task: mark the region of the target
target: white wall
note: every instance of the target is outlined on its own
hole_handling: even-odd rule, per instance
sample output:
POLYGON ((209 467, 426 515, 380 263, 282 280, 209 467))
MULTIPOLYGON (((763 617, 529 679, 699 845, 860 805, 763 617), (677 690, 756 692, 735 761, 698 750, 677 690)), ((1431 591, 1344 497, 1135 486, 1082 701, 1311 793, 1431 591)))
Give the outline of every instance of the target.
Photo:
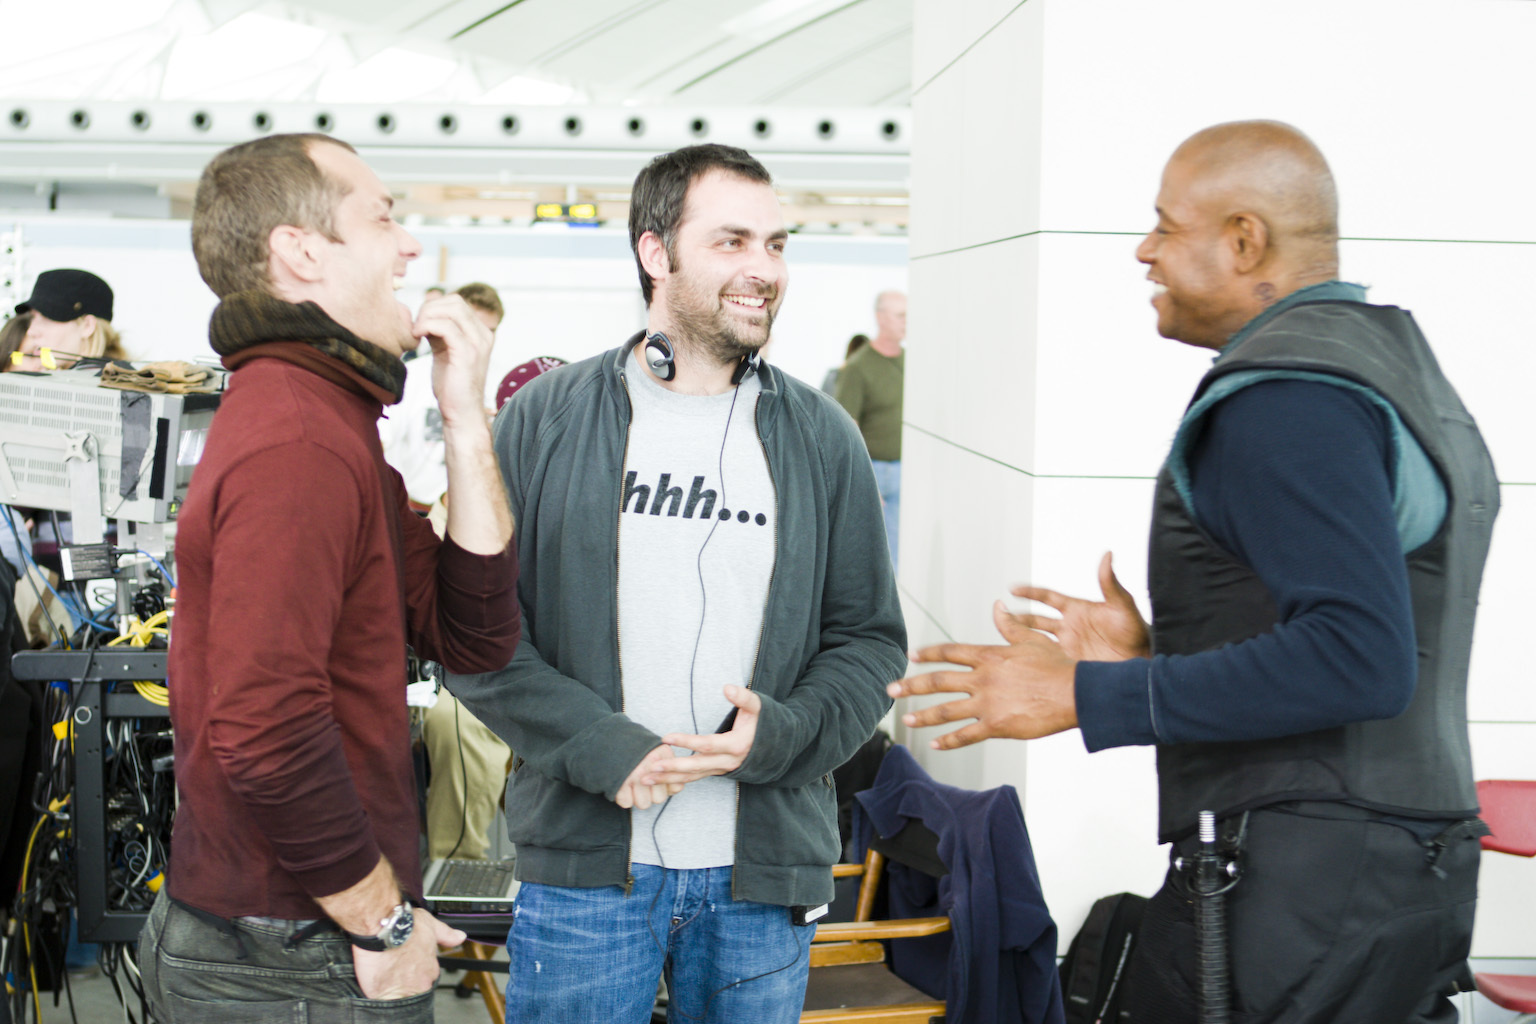
MULTIPOLYGON (((1536 277, 1536 205, 1529 173, 1536 160, 1527 54, 1536 33, 1536 5, 1498 0, 1378 2, 1219 0, 974 0, 916 0, 910 330, 936 343, 912 350, 906 392, 901 579, 913 641, 995 642, 988 607, 1010 582, 1025 580, 1092 596, 1098 557, 1107 548, 1145 612, 1145 543, 1153 478, 1186 399, 1210 355, 1157 337, 1148 284, 1132 250, 1149 226, 1162 163, 1181 140, 1209 123, 1252 117, 1282 118, 1309 132, 1330 159, 1342 192, 1343 278, 1373 285, 1372 300, 1412 308, 1485 433, 1500 472, 1504 504, 1483 595, 1471 689, 1472 738, 1478 776, 1536 777, 1536 700, 1524 643, 1531 603, 1525 584, 1536 567, 1536 407, 1525 394, 1536 375, 1536 326, 1527 301, 1536 277)), ((908 739, 936 776, 975 788, 1010 782, 1020 789, 1047 896, 1065 937, 1074 933, 1093 898, 1125 889, 1150 893, 1160 881, 1166 855, 1155 845, 1154 770, 1150 748, 1086 755, 1076 733, 1029 744, 1001 740, 952 754, 927 750, 927 733, 908 739)), ((1488 856, 1474 953, 1481 958, 1536 957, 1536 864, 1488 856)))
MULTIPOLYGON (((612 229, 574 229, 559 225, 547 228, 417 226, 411 229, 423 246, 422 256, 410 264, 400 299, 414 310, 439 277, 452 288, 477 279, 497 288, 507 309, 488 377, 490 390, 511 367, 538 355, 556 355, 573 361, 615 346, 644 324, 644 307, 625 231, 612 229)), ((217 300, 201 281, 191 254, 188 223, 176 221, 136 221, 56 215, 18 214, 0 218, 0 244, 13 250, 3 262, 0 298, 4 311, 27 296, 38 272, 57 267, 81 267, 104 277, 115 291, 114 321, 133 359, 211 358, 206 327, 217 300)), ((907 239, 898 237, 861 237, 796 234, 788 244, 791 284, 775 325, 769 361, 816 386, 828 368, 840 364, 848 338, 855 332, 873 333, 873 299, 881 290, 906 287, 907 239)))

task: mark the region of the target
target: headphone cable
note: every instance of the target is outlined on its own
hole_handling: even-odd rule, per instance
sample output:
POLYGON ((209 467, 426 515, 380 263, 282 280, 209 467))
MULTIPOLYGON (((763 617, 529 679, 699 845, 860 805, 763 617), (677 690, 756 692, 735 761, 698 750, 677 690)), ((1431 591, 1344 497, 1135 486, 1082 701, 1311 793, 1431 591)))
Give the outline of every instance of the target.
MULTIPOLYGON (((723 517, 717 511, 710 529, 696 556, 696 566, 701 596, 700 620, 690 661, 689 690, 690 715, 695 735, 699 729, 695 699, 695 672, 707 611, 707 593, 702 566, 702 558, 723 517)), ((722 993, 734 987, 791 969, 802 959, 798 941, 794 958, 780 967, 731 982, 712 991, 706 998, 700 1015, 690 1014, 670 1002, 670 1010, 689 1020, 702 1020, 706 1018, 713 1000, 722 993)), ((740 387, 739 383, 734 390, 718 455, 717 472, 720 479, 720 513, 726 509, 726 489, 723 462, 740 387)), ((652 843, 663 871, 667 870, 657 831, 662 816, 671 805, 669 800, 661 804, 651 822, 652 843)), ((657 950, 665 957, 666 951, 656 931, 653 920, 663 887, 658 887, 647 913, 646 924, 657 950)))

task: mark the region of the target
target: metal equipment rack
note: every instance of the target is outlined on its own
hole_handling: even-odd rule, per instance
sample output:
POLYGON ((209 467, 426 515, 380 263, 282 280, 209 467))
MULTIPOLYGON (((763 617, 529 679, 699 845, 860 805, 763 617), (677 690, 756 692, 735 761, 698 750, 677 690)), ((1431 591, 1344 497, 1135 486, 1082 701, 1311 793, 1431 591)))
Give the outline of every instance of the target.
POLYGON ((110 719, 168 718, 169 710, 134 693, 108 692, 108 684, 120 681, 165 681, 167 651, 126 648, 102 648, 86 651, 27 651, 13 655, 12 672, 17 679, 35 681, 70 681, 77 695, 73 716, 75 782, 72 826, 76 855, 79 937, 90 942, 136 942, 148 912, 119 910, 108 907, 107 818, 104 765, 106 723, 110 719))

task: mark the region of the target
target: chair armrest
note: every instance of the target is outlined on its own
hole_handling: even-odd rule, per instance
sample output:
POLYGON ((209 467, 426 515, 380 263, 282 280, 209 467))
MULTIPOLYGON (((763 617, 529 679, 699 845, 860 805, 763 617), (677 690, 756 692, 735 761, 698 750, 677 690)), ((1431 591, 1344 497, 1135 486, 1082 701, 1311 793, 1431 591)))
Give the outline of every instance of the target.
POLYGON ((864 922, 835 922, 819 924, 812 942, 826 942, 868 940, 880 940, 935 935, 950 930, 951 924, 947 916, 934 918, 904 919, 864 922))

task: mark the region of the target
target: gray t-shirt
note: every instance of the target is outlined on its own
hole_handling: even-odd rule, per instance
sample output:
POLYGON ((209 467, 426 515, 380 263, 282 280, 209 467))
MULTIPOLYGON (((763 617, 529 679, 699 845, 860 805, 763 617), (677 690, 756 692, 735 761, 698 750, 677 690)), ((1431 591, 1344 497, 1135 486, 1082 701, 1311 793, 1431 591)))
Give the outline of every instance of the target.
MULTIPOLYGON (((748 686, 756 659, 775 554, 775 492, 754 419, 761 386, 754 374, 732 391, 712 397, 674 394, 651 378, 633 355, 626 379, 633 412, 626 453, 623 507, 619 516, 618 629, 625 714, 657 733, 713 733, 733 707, 721 692, 727 683, 748 686)), ((690 785, 658 808, 633 811, 631 861, 673 868, 717 867, 734 864, 735 782, 715 775, 690 785)))

